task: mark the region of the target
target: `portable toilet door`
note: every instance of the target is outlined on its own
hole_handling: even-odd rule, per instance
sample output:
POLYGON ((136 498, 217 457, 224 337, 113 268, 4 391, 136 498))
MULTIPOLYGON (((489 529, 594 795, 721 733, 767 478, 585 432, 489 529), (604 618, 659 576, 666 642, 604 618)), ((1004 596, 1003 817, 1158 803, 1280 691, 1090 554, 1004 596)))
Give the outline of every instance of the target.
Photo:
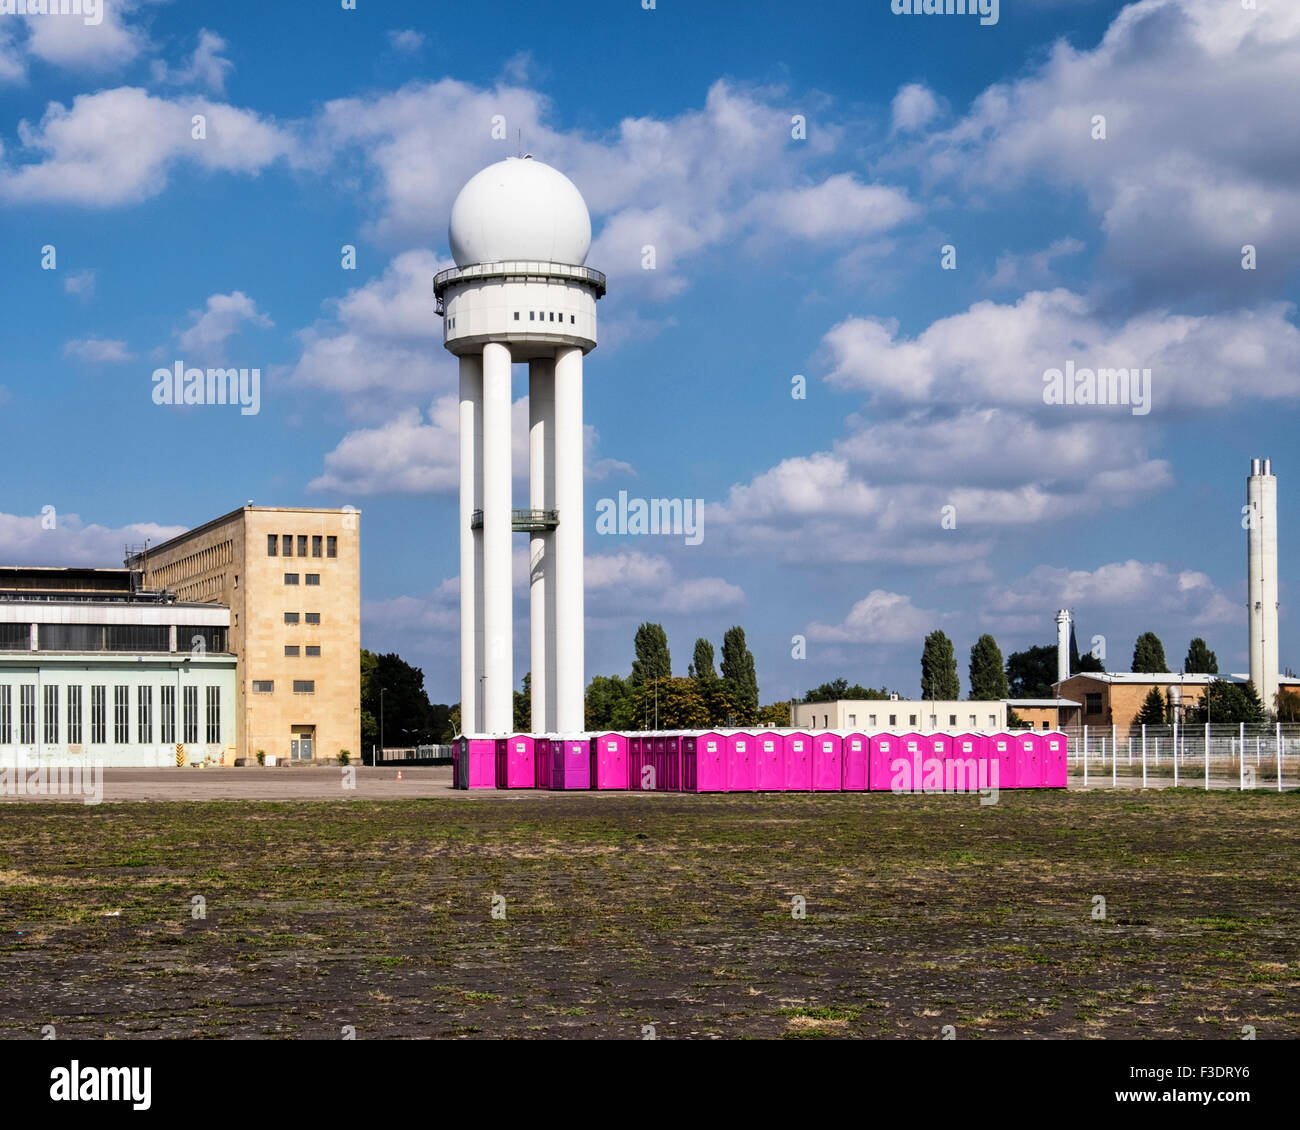
POLYGON ((902 745, 900 736, 892 733, 872 734, 869 740, 868 765, 868 790, 873 791, 891 791, 894 774, 893 763, 900 755, 902 745))
POLYGON ((496 775, 496 739, 475 739, 466 739, 467 751, 467 789, 491 789, 495 787, 496 775))
POLYGON ((863 733, 852 733, 842 736, 842 778, 841 787, 843 791, 865 791, 867 787, 868 771, 868 739, 863 733))
POLYGON ((698 737, 694 735, 682 735, 679 740, 679 779, 681 791, 690 792, 698 792, 698 737))
POLYGON ((505 787, 513 789, 535 788, 536 771, 535 766, 535 741, 530 735, 512 735, 506 742, 506 753, 505 760, 506 780, 505 787))
POLYGON ((756 751, 758 738, 748 733, 733 733, 726 735, 726 791, 754 791, 756 779, 756 751))
POLYGON ((1042 786, 1049 788, 1066 788, 1068 779, 1068 738, 1064 733, 1056 732, 1040 733, 1042 753, 1042 786))
POLYGON ((813 786, 812 741, 810 734, 795 731, 783 735, 783 788, 788 791, 811 791, 813 786))
POLYGON ((463 753, 465 738, 457 738, 453 744, 453 789, 466 789, 466 783, 462 774, 462 767, 467 763, 463 753))
POLYGON ((1037 733, 1031 732, 1024 732, 1015 734, 1016 768, 1016 788, 1037 788, 1042 786, 1042 743, 1037 733))
POLYGON ((684 791, 683 778, 683 745, 685 734, 667 734, 664 739, 664 750, 662 754, 662 771, 658 779, 657 788, 673 791, 684 791))
POLYGON ((494 784, 497 789, 507 789, 507 769, 508 741, 504 738, 499 738, 495 740, 494 765, 494 784))
POLYGON ((832 733, 818 733, 811 737, 813 757, 812 761, 813 787, 814 791, 840 791, 842 787, 842 760, 843 740, 840 735, 832 733))
POLYGON ((533 743, 535 785, 536 789, 549 789, 551 785, 551 764, 550 741, 547 737, 535 737, 533 743))
POLYGON ((951 735, 944 733, 931 733, 926 735, 923 747, 923 757, 921 786, 924 791, 946 791, 947 763, 953 748, 953 740, 951 735))
POLYGON ((1013 734, 997 733, 987 738, 987 751, 990 764, 990 775, 993 771, 993 763, 997 764, 997 781, 999 789, 1011 789, 1019 787, 1017 777, 1017 761, 1013 734))
POLYGON ((599 790, 626 790, 629 786, 629 770, 627 752, 628 739, 619 733, 602 733, 591 738, 595 773, 594 787, 599 790))
POLYGON ((782 736, 774 730, 765 730, 758 733, 754 738, 755 760, 755 791, 780 791, 784 788, 783 779, 783 769, 784 761, 782 736))
POLYGON ((709 731, 698 735, 696 743, 696 792, 717 792, 726 791, 726 737, 718 732, 709 731))
POLYGON ((583 790, 592 788, 590 743, 588 739, 580 737, 567 737, 562 741, 564 770, 564 790, 583 790))
MULTIPOLYGON (((924 792, 926 758, 932 755, 931 736, 915 732, 901 734, 898 739, 898 749, 893 761, 901 759, 907 762, 905 770, 901 765, 891 776, 898 778, 900 791, 909 792, 924 792)), ((938 775, 942 775, 941 767, 938 775)))
POLYGON ((945 791, 972 792, 995 785, 996 781, 989 767, 985 736, 979 734, 961 733, 952 737, 951 746, 945 765, 945 791))

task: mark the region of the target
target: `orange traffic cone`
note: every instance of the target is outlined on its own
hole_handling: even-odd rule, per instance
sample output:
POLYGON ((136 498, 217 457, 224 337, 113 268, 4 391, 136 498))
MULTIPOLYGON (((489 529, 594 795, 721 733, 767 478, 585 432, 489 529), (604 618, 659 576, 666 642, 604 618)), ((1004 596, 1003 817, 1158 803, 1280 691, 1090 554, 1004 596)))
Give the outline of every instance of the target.
POLYGON ((403 779, 401 770, 399 769, 396 780, 400 781, 403 779))

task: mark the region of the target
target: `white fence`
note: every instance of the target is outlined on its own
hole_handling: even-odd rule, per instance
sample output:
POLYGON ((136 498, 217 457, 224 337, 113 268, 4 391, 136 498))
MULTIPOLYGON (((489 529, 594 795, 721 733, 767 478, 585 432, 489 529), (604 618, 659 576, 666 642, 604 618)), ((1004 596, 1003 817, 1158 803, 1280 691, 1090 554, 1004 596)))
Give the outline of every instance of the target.
POLYGON ((1257 724, 1236 723, 1122 727, 1079 727, 1067 729, 1072 783, 1092 787, 1191 787, 1246 790, 1262 788, 1282 790, 1300 788, 1300 724, 1257 724))

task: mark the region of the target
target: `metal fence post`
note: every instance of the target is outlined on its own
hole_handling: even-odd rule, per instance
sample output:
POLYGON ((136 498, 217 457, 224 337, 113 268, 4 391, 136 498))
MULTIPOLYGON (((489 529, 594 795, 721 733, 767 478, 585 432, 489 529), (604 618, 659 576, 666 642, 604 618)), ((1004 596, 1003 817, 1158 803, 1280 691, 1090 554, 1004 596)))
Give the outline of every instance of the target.
POLYGON ((1204 726, 1204 789, 1208 791, 1210 787, 1210 723, 1207 721, 1204 726))
POLYGON ((1083 761, 1083 783, 1085 787, 1088 785, 1088 726, 1084 723, 1083 730, 1083 739, 1082 743, 1083 761))
MULTIPOLYGON (((1145 756, 1143 758, 1142 769, 1143 789, 1147 788, 1147 762, 1145 756)), ((1158 760, 1158 737, 1155 740, 1155 752, 1158 760)))
POLYGON ((1277 791, 1283 791, 1282 776, 1282 763, 1283 765, 1282 752, 1281 723, 1276 723, 1276 751, 1277 773, 1277 791))

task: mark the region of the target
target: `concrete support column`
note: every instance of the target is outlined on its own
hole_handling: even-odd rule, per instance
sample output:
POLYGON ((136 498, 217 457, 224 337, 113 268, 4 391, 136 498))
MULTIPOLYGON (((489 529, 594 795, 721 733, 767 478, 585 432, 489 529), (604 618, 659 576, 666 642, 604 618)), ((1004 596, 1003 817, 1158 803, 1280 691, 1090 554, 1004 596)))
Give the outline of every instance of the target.
POLYGON ((511 354, 506 345, 490 341, 483 348, 483 442, 482 447, 483 531, 483 587, 481 595, 484 620, 483 703, 482 733, 505 734, 513 729, 513 667, 511 531, 511 354))
POLYGON ((555 429, 555 489, 559 523, 554 535, 555 583, 555 646, 556 730, 564 733, 584 730, 585 659, 584 652, 585 617, 584 600, 584 528, 585 522, 583 468, 582 350, 576 347, 558 348, 555 363, 555 429))
POLYGON ((471 530, 472 511, 482 508, 483 369, 481 356, 466 354, 459 357, 459 476, 460 582, 461 724, 463 733, 472 734, 482 732, 479 704, 479 677, 482 672, 483 648, 482 604, 480 599, 483 564, 482 530, 471 530))
MULTIPOLYGON (((555 733, 555 666, 553 531, 532 532, 530 543, 530 613, 531 729, 533 733, 555 733)), ((529 507, 534 510, 555 509, 554 388, 554 360, 536 359, 529 363, 529 507)))

